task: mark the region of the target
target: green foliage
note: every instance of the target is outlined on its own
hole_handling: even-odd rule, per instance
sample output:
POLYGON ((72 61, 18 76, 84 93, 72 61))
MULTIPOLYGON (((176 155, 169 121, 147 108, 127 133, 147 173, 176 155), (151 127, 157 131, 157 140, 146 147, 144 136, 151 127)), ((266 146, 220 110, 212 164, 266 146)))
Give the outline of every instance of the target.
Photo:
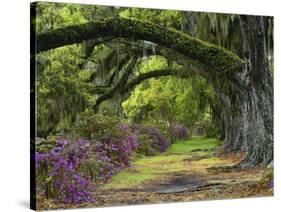
MULTIPOLYGON (((131 97, 122 104, 124 112, 132 121, 139 122, 148 122, 160 124, 166 121, 166 129, 169 125, 171 126, 176 122, 181 123, 191 130, 191 135, 196 122, 197 122, 205 116, 207 109, 210 109, 210 103, 216 102, 215 94, 212 87, 203 79, 199 77, 194 77, 189 79, 170 78, 152 79, 145 81, 135 88, 131 95, 131 97)), ((145 61, 145 63, 140 70, 140 72, 145 72, 148 70, 160 69, 168 66, 168 62, 160 57, 152 57, 145 61)))
POLYGON ((79 117, 76 124, 75 125, 75 130, 77 135, 90 140, 94 139, 98 140, 102 140, 105 138, 116 137, 120 137, 122 133, 121 131, 120 133, 120 126, 121 120, 117 117, 111 117, 99 114, 96 114, 90 110, 79 115, 79 117))
POLYGON ((124 10, 119 13, 119 16, 123 18, 128 18, 142 20, 151 22, 168 27, 171 27, 180 30, 181 28, 181 24, 183 23, 183 19, 184 19, 182 14, 181 11, 167 10, 160 10, 146 9, 146 10, 135 8, 129 8, 124 10))
MULTIPOLYGON (((93 49, 91 42, 86 42, 78 45, 67 46, 47 52, 41 53, 36 56, 37 68, 37 132, 39 137, 45 137, 51 134, 64 133, 70 129, 77 119, 77 115, 93 105, 96 97, 92 95, 92 82, 96 76, 101 77, 108 71, 105 66, 110 63, 102 61, 113 51, 102 44, 96 50, 94 59, 92 61, 87 57, 91 56, 93 49)), ((54 29, 76 24, 82 24, 88 21, 100 19, 111 13, 111 8, 107 7, 100 7, 87 5, 69 4, 60 4, 44 2, 37 3, 36 26, 36 32, 39 33, 47 32, 54 29)))
POLYGON ((159 152, 157 150, 152 147, 152 145, 154 141, 150 138, 148 134, 141 134, 138 136, 139 146, 137 150, 137 153, 141 154, 139 155, 143 155, 150 156, 155 155, 159 152))
POLYGON ((74 24, 81 24, 86 22, 78 8, 80 7, 79 5, 57 4, 46 2, 41 3, 43 2, 37 4, 36 13, 37 11, 36 18, 36 31, 42 33, 40 32, 44 32, 65 26, 68 26, 74 24))
POLYGON ((37 123, 38 131, 41 136, 46 136, 46 133, 54 132, 65 128, 69 128, 76 119, 77 113, 84 111, 91 98, 86 92, 87 88, 81 79, 79 79, 79 71, 77 70, 81 62, 81 58, 79 54, 80 49, 73 46, 71 47, 64 47, 49 53, 40 54, 37 62, 40 62, 40 58, 47 57, 49 61, 47 65, 43 65, 42 71, 38 70, 36 82, 37 84, 37 123))
MULTIPOLYGON (((48 134, 67 133, 76 121, 78 114, 86 110, 91 110, 98 96, 92 94, 92 83, 99 86, 104 86, 105 90, 122 76, 122 67, 129 59, 127 53, 117 44, 109 46, 104 44, 95 45, 93 41, 88 41, 78 45, 67 46, 37 55, 38 71, 37 75, 38 111, 38 135, 46 137, 48 134)), ((133 122, 149 122, 164 126, 162 130, 166 136, 173 140, 169 129, 176 121, 189 128, 192 134, 195 123, 206 116, 206 110, 211 110, 213 102, 217 102, 213 89, 206 81, 199 77, 194 77, 190 79, 166 78, 146 80, 134 90, 131 97, 123 103, 124 114, 133 122)), ((184 34, 188 31, 186 27, 186 20, 188 14, 190 21, 200 18, 208 20, 210 29, 226 33, 224 29, 217 28, 217 23, 222 23, 222 17, 195 13, 187 14, 181 11, 161 10, 145 10, 133 8, 120 8, 93 6, 45 3, 39 3, 37 19, 37 33, 46 32, 50 30, 91 21, 102 20, 110 15, 118 17, 141 20, 141 22, 135 22, 136 26, 142 25, 144 20, 170 28, 181 30, 184 34)), ((171 68, 177 70, 183 68, 172 61, 157 55, 142 58, 140 67, 132 75, 136 76, 140 73, 147 73, 153 70, 171 68)), ((120 106, 123 97, 114 94, 111 100, 102 104, 100 112, 111 116, 123 114, 120 106)), ((200 38, 200 31, 195 26, 196 36, 200 38)), ((231 24, 236 18, 231 16, 227 21, 231 24)), ((126 24, 126 20, 122 20, 126 24)), ((141 29, 146 30, 146 27, 141 29)))

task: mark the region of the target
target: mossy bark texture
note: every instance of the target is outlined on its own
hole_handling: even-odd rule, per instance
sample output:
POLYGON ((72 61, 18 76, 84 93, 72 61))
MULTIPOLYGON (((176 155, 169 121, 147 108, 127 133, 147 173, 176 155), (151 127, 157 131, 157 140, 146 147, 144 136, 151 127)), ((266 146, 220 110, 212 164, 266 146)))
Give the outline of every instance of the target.
POLYGON ((239 98, 239 109, 241 118, 240 133, 240 138, 246 140, 248 149, 248 154, 244 161, 242 161, 241 166, 247 167, 259 164, 269 164, 273 159, 273 76, 269 68, 266 51, 265 31, 263 17, 259 16, 240 16, 241 26, 244 38, 244 49, 245 58, 247 61, 247 65, 244 70, 245 74, 241 74, 241 80, 245 86, 242 90, 242 94, 239 98))
POLYGON ((76 43, 80 43, 85 40, 94 39, 111 36, 122 37, 133 39, 147 40, 164 46, 172 49, 215 70, 222 72, 223 71, 235 71, 243 69, 243 61, 238 56, 227 50, 217 46, 209 44, 183 33, 157 25, 152 23, 120 18, 109 18, 102 21, 92 22, 80 25, 67 27, 38 35, 37 40, 37 52, 44 51, 62 46, 76 43))

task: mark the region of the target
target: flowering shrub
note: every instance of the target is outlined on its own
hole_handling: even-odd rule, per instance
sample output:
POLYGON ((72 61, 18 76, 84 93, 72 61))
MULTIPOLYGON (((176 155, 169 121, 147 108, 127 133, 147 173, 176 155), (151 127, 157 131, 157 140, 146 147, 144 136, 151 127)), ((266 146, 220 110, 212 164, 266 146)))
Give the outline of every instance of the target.
POLYGON ((132 134, 126 134, 128 135, 124 138, 109 138, 101 142, 95 142, 93 146, 93 151, 94 151, 97 158, 97 161, 100 165, 101 169, 99 174, 99 178, 101 178, 105 180, 109 178, 117 171, 118 171, 124 167, 131 165, 130 164, 130 156, 131 158, 133 151, 137 150, 138 144, 138 140, 136 135, 132 134))
POLYGON ((88 158, 86 144, 88 142, 79 140, 71 144, 66 140, 58 140, 54 148, 52 148, 49 152, 45 153, 36 152, 36 173, 38 182, 40 186, 45 188, 45 194, 47 198, 54 198, 63 202, 75 202, 73 203, 89 202, 93 201, 93 187, 90 176, 85 176, 77 170, 82 162, 88 158))
POLYGON ((157 127, 136 125, 132 127, 122 124, 119 119, 90 113, 86 113, 81 115, 74 130, 76 134, 86 139, 78 139, 72 142, 64 139, 60 139, 51 142, 52 148, 41 146, 36 153, 36 173, 38 194, 53 200, 66 203, 78 203, 95 201, 94 196, 95 187, 100 183, 108 181, 113 174, 125 167, 130 166, 130 159, 135 151, 147 154, 153 154, 166 151, 170 144, 157 127))
POLYGON ((173 127, 173 136, 178 139, 187 139, 188 137, 188 129, 185 127, 179 124, 175 124, 173 127))
POLYGON ((157 128, 152 126, 139 125, 135 125, 131 127, 134 132, 138 137, 139 144, 137 152, 141 154, 148 155, 154 155, 158 152, 162 152, 166 151, 169 145, 169 143, 167 139, 162 135, 161 131, 157 128))
POLYGON ((138 146, 137 136, 133 134, 128 130, 119 128, 120 136, 105 138, 99 141, 93 140, 92 141, 80 139, 74 142, 70 142, 66 140, 58 140, 53 148, 46 152, 36 152, 36 173, 40 191, 48 198, 67 203, 78 203, 94 201, 94 186, 95 182, 104 181, 108 180, 111 176, 122 168, 130 165, 129 161, 132 154, 138 146))
POLYGON ((148 134, 153 141, 156 141, 151 145, 155 148, 161 152, 165 152, 167 149, 169 145, 169 143, 165 137, 163 136, 158 128, 149 128, 147 129, 148 133, 148 134))
POLYGON ((81 137, 85 138, 89 140, 96 140, 100 141, 111 137, 122 137, 121 133, 120 128, 121 123, 119 118, 117 117, 111 117, 99 114, 96 114, 90 111, 80 114, 80 115, 75 125, 74 131, 76 132, 77 136, 77 137, 81 137))
POLYGON ((153 147, 154 140, 153 140, 145 133, 143 134, 139 134, 138 137, 139 145, 137 149, 137 153, 148 156, 152 156, 156 154, 158 152, 160 152, 154 148, 153 147))
POLYGON ((128 125, 121 124, 120 118, 116 117, 111 117, 90 112, 86 112, 81 114, 76 124, 75 130, 79 136, 84 137, 92 142, 92 151, 95 153, 90 157, 95 159, 90 164, 88 169, 93 169, 88 172, 96 179, 101 180, 106 180, 110 178, 116 171, 118 171, 124 167, 129 166, 129 162, 133 152, 137 148, 138 144, 138 140, 136 135, 131 131, 128 125))

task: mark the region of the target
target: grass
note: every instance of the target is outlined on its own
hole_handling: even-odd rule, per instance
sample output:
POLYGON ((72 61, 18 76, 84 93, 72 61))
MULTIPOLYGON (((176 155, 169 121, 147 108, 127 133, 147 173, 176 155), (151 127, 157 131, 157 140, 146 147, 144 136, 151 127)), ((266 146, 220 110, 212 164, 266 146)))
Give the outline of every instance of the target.
POLYGON ((153 179, 154 175, 155 174, 143 171, 139 173, 133 173, 129 171, 125 170, 122 170, 121 172, 114 176, 113 175, 112 182, 111 182, 105 185, 105 188, 116 189, 120 189, 129 188, 139 184, 147 180, 153 179))
MULTIPOLYGON (((109 189, 121 189, 133 187, 140 185, 146 181, 157 179, 158 176, 163 177, 163 174, 168 173, 184 171, 188 169, 183 159, 189 158, 195 155, 209 154, 216 147, 222 143, 216 139, 212 139, 201 137, 194 137, 190 139, 185 141, 179 141, 171 145, 167 151, 167 152, 160 154, 156 156, 146 157, 140 158, 133 162, 131 167, 123 170, 113 177, 110 183, 106 184, 104 188, 109 189), (195 149, 206 149, 209 151, 203 152, 191 152, 195 149)), ((215 163, 219 160, 216 158, 211 158, 205 159, 200 162, 204 164, 209 163, 215 163)))
POLYGON ((202 137, 196 136, 198 137, 192 137, 192 139, 188 140, 185 142, 178 142, 172 145, 171 146, 166 153, 167 154, 190 154, 192 150, 197 149, 206 149, 209 151, 211 151, 216 147, 222 143, 216 139, 212 138, 208 138, 202 137))

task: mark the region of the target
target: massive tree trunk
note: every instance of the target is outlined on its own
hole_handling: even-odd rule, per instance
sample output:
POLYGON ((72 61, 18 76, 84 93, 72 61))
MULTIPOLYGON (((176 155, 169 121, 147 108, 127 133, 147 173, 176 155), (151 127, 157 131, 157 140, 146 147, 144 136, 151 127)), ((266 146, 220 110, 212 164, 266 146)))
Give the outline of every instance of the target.
MULTIPOLYGON (((247 152, 247 157, 238 165, 241 167, 249 167, 261 164, 269 164, 273 159, 273 77, 268 64, 266 49, 266 35, 263 17, 257 16, 241 16, 240 18, 244 44, 244 54, 246 65, 243 72, 235 73, 234 81, 229 81, 230 88, 223 92, 223 89, 217 88, 217 93, 223 106, 222 112, 224 115, 225 141, 224 150, 227 152, 239 151, 246 148, 247 152)), ((218 87, 215 83, 215 88, 218 87)))
POLYGON ((236 128, 238 130, 232 135, 236 135, 236 139, 243 143, 246 143, 248 153, 245 159, 239 164, 243 167, 253 166, 259 164, 269 164, 273 159, 273 78, 272 73, 269 69, 269 66, 267 58, 264 25, 263 17, 257 16, 242 16, 240 17, 244 43, 244 53, 247 64, 243 73, 239 75, 241 82, 241 93, 239 92, 236 97, 238 103, 237 108, 236 116, 231 116, 237 121, 236 126, 232 122, 232 128, 236 128))

